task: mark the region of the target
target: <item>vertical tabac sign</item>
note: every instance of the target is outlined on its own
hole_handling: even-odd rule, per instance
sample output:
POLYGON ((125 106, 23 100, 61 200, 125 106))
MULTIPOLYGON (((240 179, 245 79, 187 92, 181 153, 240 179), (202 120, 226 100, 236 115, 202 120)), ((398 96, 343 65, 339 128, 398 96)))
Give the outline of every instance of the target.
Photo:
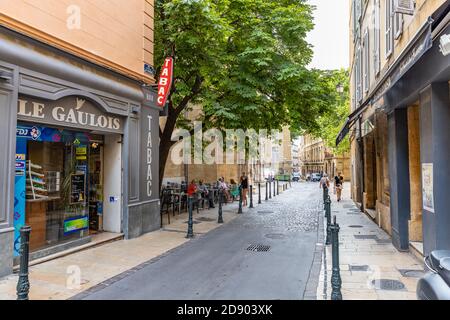
POLYGON ((164 107, 167 101, 167 99, 170 93, 173 77, 173 57, 169 57, 165 59, 164 64, 162 68, 158 85, 158 95, 157 102, 158 106, 163 107, 164 107))

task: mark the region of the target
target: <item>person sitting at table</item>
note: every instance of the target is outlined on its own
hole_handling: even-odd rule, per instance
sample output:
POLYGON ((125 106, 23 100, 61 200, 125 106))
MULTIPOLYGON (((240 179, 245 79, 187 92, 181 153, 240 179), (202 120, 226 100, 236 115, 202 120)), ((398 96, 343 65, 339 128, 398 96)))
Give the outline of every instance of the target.
POLYGON ((205 199, 208 200, 208 204, 209 208, 215 208, 214 203, 212 196, 212 192, 209 192, 208 188, 207 187, 204 183, 202 179, 201 181, 200 179, 198 187, 201 192, 201 199, 203 202, 204 204, 205 199))
POLYGON ((239 186, 234 179, 232 179, 230 180, 231 188, 231 196, 233 201, 237 198, 239 197, 239 186))
POLYGON ((198 202, 199 204, 198 194, 199 196, 199 189, 195 179, 191 181, 187 188, 187 196, 192 199, 193 209, 196 205, 197 207, 197 213, 199 208, 198 202))
POLYGON ((221 189, 226 198, 226 202, 230 202, 230 198, 231 198, 229 191, 228 185, 225 182, 224 178, 222 177, 223 178, 219 178, 219 189, 221 189))

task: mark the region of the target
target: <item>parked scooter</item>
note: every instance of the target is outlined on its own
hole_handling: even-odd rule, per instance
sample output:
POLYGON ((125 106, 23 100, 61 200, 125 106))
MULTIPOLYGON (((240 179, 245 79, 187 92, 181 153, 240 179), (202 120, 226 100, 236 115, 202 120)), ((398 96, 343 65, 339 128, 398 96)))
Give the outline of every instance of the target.
POLYGON ((417 296, 419 300, 450 300, 450 250, 438 250, 433 252, 424 259, 425 265, 429 270, 424 277, 420 279, 417 285, 417 296))

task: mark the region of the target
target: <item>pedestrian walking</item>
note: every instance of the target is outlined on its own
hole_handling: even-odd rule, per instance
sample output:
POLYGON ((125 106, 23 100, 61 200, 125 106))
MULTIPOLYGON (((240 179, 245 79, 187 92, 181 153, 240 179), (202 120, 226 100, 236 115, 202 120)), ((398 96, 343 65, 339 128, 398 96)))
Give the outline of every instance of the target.
POLYGON ((243 202, 243 206, 247 206, 247 195, 249 186, 248 182, 248 178, 245 174, 245 172, 244 172, 241 177, 240 180, 240 184, 242 191, 243 202))
POLYGON ((339 203, 342 199, 342 192, 344 179, 341 173, 339 172, 337 176, 336 175, 334 179, 335 181, 335 186, 337 198, 337 200, 339 203))

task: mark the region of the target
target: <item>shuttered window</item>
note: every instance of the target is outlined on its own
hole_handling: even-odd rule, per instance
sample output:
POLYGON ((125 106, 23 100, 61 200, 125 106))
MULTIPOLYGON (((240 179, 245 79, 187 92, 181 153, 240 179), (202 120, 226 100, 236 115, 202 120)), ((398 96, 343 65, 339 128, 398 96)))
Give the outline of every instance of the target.
POLYGON ((375 0, 373 11, 373 17, 374 35, 374 39, 373 58, 374 56, 373 63, 373 68, 375 75, 378 75, 380 71, 380 31, 381 33, 380 26, 380 0, 375 0))
POLYGON ((393 0, 386 0, 385 15, 385 40, 386 58, 390 57, 393 51, 393 25, 392 27, 393 21, 393 0))
POLYGON ((363 44, 363 82, 364 92, 366 92, 369 90, 370 82, 370 76, 369 72, 370 68, 370 62, 369 64, 370 58, 370 57, 369 34, 368 29, 366 29, 364 33, 363 44))

